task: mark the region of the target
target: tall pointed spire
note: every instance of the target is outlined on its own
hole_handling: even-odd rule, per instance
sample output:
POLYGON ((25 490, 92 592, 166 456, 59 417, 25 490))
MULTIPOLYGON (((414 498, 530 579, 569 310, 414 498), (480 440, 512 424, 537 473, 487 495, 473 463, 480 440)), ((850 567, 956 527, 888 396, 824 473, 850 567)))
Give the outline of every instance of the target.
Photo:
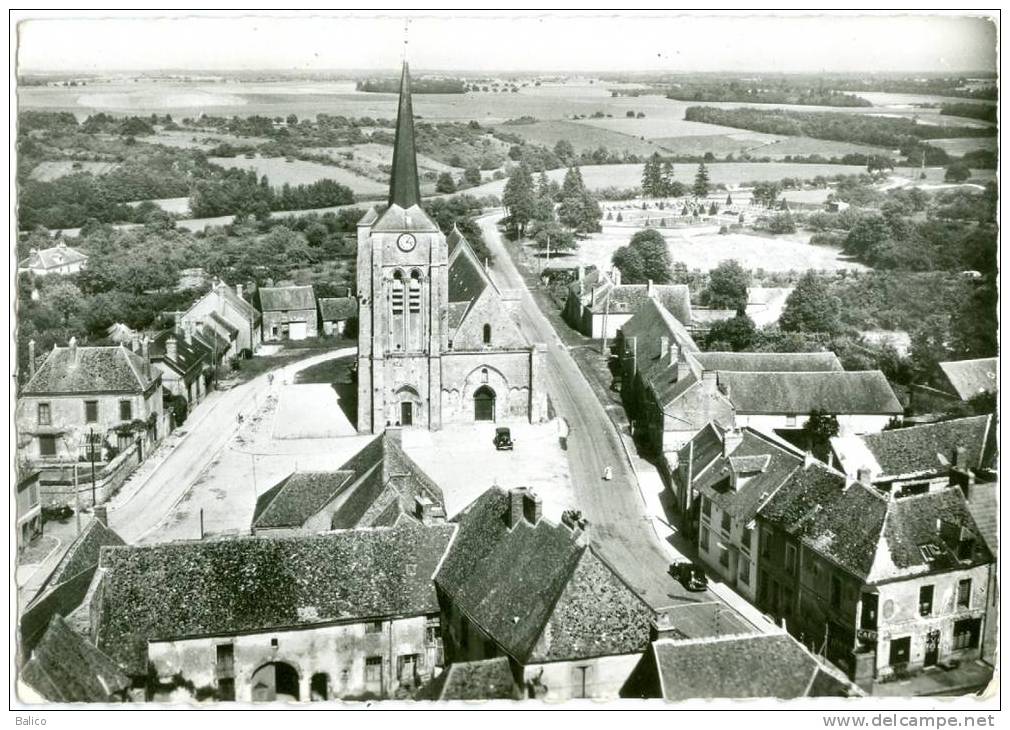
POLYGON ((420 203, 419 180, 417 170, 410 79, 408 63, 404 60, 399 95, 399 101, 390 187, 389 204, 407 208, 420 203))

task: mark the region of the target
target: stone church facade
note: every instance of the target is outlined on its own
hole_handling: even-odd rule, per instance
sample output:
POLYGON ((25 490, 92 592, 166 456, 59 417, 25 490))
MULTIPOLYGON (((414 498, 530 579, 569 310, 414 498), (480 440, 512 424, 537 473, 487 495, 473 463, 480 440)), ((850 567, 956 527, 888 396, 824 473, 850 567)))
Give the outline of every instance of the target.
POLYGON ((447 237, 422 209, 416 163, 409 69, 403 66, 388 208, 381 215, 371 210, 358 222, 357 285, 359 313, 358 383, 358 431, 376 434, 388 426, 423 427, 437 431, 442 425, 481 422, 542 421, 548 415, 543 374, 544 346, 530 344, 524 337, 502 297, 464 237, 455 228, 447 237))

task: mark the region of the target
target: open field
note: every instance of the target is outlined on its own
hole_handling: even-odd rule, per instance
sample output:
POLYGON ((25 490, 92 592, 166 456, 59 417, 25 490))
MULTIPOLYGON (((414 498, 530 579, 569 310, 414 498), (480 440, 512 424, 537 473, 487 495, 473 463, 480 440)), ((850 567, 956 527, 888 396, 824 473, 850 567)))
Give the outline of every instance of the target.
POLYGON ((29 176, 32 180, 43 181, 49 181, 72 174, 87 172, 97 175, 107 173, 117 167, 117 163, 111 162, 81 161, 67 160, 42 162, 33 169, 29 176))
POLYGON ((970 138, 956 138, 938 139, 930 140, 929 144, 941 148, 951 155, 962 155, 968 152, 979 150, 984 150, 996 152, 998 147, 998 139, 994 136, 992 137, 970 138))
MULTIPOLYGON (((589 151, 604 147, 610 150, 620 150, 639 155, 650 155, 655 152, 663 153, 668 151, 654 140, 643 140, 638 137, 608 129, 597 125, 584 123, 589 120, 572 121, 564 120, 553 120, 519 125, 500 125, 497 129, 502 132, 514 134, 530 143, 542 145, 552 148, 559 140, 565 140, 571 143, 576 152, 589 151)), ((627 120, 630 122, 643 120, 627 120)))
POLYGON ((167 213, 183 215, 189 215, 190 211, 189 206, 189 197, 181 197, 179 198, 173 198, 157 199, 146 201, 133 201, 126 204, 136 207, 145 202, 149 202, 153 203, 167 213))
POLYGON ((247 158, 239 156, 232 158, 210 157, 208 161, 219 166, 254 170, 258 176, 266 176, 272 186, 311 184, 323 179, 329 179, 348 186, 358 195, 378 195, 387 191, 387 184, 367 178, 340 167, 299 160, 288 161, 282 158, 247 158))
POLYGON ((268 138, 260 137, 239 137, 231 134, 198 130, 159 130, 155 135, 143 137, 141 141, 171 147, 191 149, 209 150, 218 145, 224 143, 235 145, 256 145, 268 142, 268 138))
MULTIPOLYGON (((378 175, 385 176, 379 169, 382 165, 388 166, 392 164, 393 146, 376 143, 366 143, 364 144, 336 147, 306 148, 306 152, 325 155, 339 162, 341 166, 357 171, 369 177, 378 175)), ((417 158, 418 172, 422 175, 427 172, 439 173, 450 172, 457 176, 463 172, 463 168, 458 168, 418 153, 417 158)))
MULTIPOLYGON (((768 271, 837 270, 867 270, 862 264, 840 258, 840 250, 824 246, 813 246, 808 243, 811 234, 805 232, 780 236, 767 236, 748 233, 734 233, 719 236, 717 226, 702 226, 686 229, 661 231, 667 241, 673 262, 685 264, 689 270, 709 271, 725 259, 736 259, 747 269, 768 271)), ((557 266, 593 265, 609 268, 614 251, 628 242, 637 228, 604 226, 603 232, 581 242, 579 250, 568 255, 552 256, 552 265, 557 266)))

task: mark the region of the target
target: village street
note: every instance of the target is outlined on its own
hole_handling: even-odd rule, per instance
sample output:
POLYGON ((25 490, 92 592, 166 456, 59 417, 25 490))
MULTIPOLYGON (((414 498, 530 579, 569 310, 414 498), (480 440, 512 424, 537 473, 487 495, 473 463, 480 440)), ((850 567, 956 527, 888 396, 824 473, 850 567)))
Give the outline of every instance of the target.
MULTIPOLYGON (((227 391, 214 393, 194 411, 184 426, 186 432, 168 455, 143 479, 131 479, 109 503, 109 525, 129 543, 137 543, 158 525, 187 492, 190 486, 224 447, 239 428, 238 416, 252 413, 266 400, 270 386, 265 374, 227 391)), ((276 382, 291 380, 296 372, 324 361, 354 353, 351 347, 315 355, 271 372, 276 382)))
POLYGON ((667 609, 672 622, 690 637, 753 630, 740 615, 711 592, 691 593, 670 577, 668 570, 671 560, 680 557, 672 547, 662 542, 653 527, 648 508, 639 489, 638 480, 613 424, 574 360, 534 301, 502 242, 496 223, 502 215, 500 211, 478 219, 486 241, 495 258, 490 270, 499 286, 518 294, 522 327, 528 339, 547 344, 546 382, 555 412, 570 423, 568 455, 576 502, 591 525, 589 536, 598 551, 653 609, 667 609), (613 479, 608 481, 602 478, 606 466, 613 468, 613 479))

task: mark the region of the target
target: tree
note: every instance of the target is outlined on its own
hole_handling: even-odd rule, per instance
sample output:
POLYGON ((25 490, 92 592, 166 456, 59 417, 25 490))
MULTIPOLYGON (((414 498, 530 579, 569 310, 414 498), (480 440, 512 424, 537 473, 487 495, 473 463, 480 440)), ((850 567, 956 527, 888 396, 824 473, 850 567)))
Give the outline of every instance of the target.
POLYGON ((773 206, 780 192, 780 186, 778 182, 766 181, 755 183, 753 193, 753 198, 755 202, 769 208, 773 206))
POLYGON ((531 173, 524 162, 513 169, 506 184, 503 194, 502 202, 508 214, 510 227, 516 236, 521 238, 524 234, 526 226, 532 218, 535 210, 535 195, 531 173))
POLYGON ((447 172, 443 172, 438 176, 436 184, 436 192, 441 193, 452 193, 456 191, 456 186, 451 174, 447 172))
POLYGON ((737 260, 729 259, 721 262, 710 272, 708 285, 704 292, 703 301, 707 306, 717 309, 731 309, 742 313, 746 308, 748 297, 748 289, 751 279, 750 273, 741 266, 737 260))
POLYGON ((772 234, 779 234, 794 233, 796 229, 795 223, 790 213, 786 211, 774 215, 769 222, 768 229, 772 234))
POLYGON ((579 167, 575 166, 567 169, 560 191, 560 198, 563 200, 573 198, 581 198, 585 192, 585 188, 579 167))
POLYGON ((850 229, 845 241, 845 253, 861 258, 872 258, 874 254, 890 237, 890 230, 884 217, 878 213, 869 213, 859 217, 850 229))
POLYGON ((894 165, 890 158, 882 155, 869 155, 867 159, 866 171, 872 175, 875 172, 881 172, 893 169, 894 165))
POLYGON ((575 152, 571 143, 567 140, 561 139, 554 145, 554 153, 562 163, 567 164, 575 158, 575 152))
POLYGON ((810 413, 807 421, 802 429, 806 439, 808 448, 817 458, 826 459, 830 449, 830 439, 838 435, 839 429, 837 416, 814 409, 810 413))
POLYGON ((468 186, 473 186, 480 185, 482 181, 481 171, 476 167, 472 166, 465 169, 463 176, 463 179, 468 186))
POLYGON ((708 211, 708 215, 713 216, 717 215, 719 211, 718 205, 713 201, 710 205, 708 211))
POLYGON ((755 336, 756 328, 754 323, 745 313, 739 312, 735 317, 717 322, 711 327, 705 338, 705 348, 712 351, 724 344, 734 351, 744 351, 751 347, 755 336))
POLYGON ((63 280, 45 288, 43 292, 45 301, 55 309, 62 316, 64 325, 68 324, 71 317, 79 311, 81 305, 82 293, 76 286, 68 281, 63 280))
POLYGON ((728 194, 727 197, 725 205, 729 207, 733 205, 733 200, 731 194, 728 194))
POLYGON ((946 182, 952 182, 956 183, 963 182, 970 177, 971 171, 968 165, 963 162, 954 162, 946 168, 945 174, 944 178, 946 182))
POLYGON ((695 197, 702 198, 707 197, 710 187, 708 171, 704 163, 700 163, 696 174, 692 192, 695 197))
POLYGON ((840 322, 840 302, 828 289, 826 282, 810 270, 801 277, 793 291, 787 299, 784 310, 779 320, 779 327, 786 332, 826 333, 831 334, 839 330, 840 322))
POLYGON ((664 184, 661 166, 662 166, 661 159, 657 151, 646 162, 643 168, 642 184, 641 184, 643 195, 647 197, 658 197, 664 194, 664 184))
POLYGON ((656 283, 669 283, 672 279, 671 262, 667 244, 662 234, 652 228, 635 233, 628 245, 620 248, 615 252, 612 261, 621 272, 622 280, 627 283, 645 283, 650 280, 656 283))
POLYGON ((673 164, 668 160, 662 163, 661 174, 661 194, 665 196, 671 196, 675 195, 675 184, 681 186, 675 179, 673 164))

